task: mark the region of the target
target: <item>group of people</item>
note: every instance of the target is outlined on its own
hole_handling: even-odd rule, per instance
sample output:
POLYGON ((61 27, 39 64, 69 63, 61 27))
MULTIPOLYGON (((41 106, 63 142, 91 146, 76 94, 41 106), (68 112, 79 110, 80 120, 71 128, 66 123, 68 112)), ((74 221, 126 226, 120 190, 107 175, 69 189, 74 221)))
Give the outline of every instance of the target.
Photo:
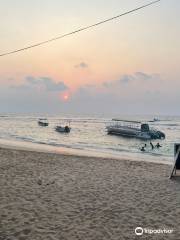
MULTIPOLYGON (((151 149, 153 150, 155 148, 160 149, 158 148, 162 147, 159 143, 159 142, 155 145, 154 146, 152 142, 150 142, 151 149)), ((141 147, 141 151, 144 152, 146 149, 147 145, 145 142, 144 146, 141 147)))

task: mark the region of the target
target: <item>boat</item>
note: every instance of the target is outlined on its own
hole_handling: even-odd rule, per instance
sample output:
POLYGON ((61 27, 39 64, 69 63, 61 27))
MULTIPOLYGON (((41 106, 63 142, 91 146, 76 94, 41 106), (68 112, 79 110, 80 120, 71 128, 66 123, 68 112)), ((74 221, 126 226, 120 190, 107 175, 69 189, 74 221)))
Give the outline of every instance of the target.
POLYGON ((157 118, 152 119, 154 120, 148 121, 151 122, 157 122, 161 121, 157 118))
POLYGON ((38 124, 41 126, 45 126, 44 127, 49 125, 49 123, 47 119, 45 118, 41 118, 38 120, 38 124))
POLYGON ((157 118, 154 118, 153 121, 156 122, 161 121, 157 118))
POLYGON ((65 126, 59 125, 58 124, 55 128, 56 131, 60 133, 70 133, 71 129, 70 124, 70 120, 69 122, 64 125, 65 126))
POLYGON ((144 140, 161 139, 165 139, 165 134, 157 129, 152 128, 151 129, 147 123, 143 123, 139 121, 133 121, 117 119, 112 119, 111 123, 106 126, 106 127, 108 134, 116 135, 133 138, 136 138, 144 140))

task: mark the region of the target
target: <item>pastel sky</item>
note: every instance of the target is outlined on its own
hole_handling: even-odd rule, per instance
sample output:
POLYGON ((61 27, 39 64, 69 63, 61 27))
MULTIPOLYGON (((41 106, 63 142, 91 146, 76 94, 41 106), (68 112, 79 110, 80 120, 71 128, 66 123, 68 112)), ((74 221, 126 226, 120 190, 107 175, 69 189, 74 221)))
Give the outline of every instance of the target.
MULTIPOLYGON (((167 114, 180 115, 180 98, 179 90, 180 86, 180 23, 179 19, 180 5, 180 0, 161 0, 161 2, 132 14, 97 27, 43 46, 0 58, 0 112, 50 112, 55 113, 66 112, 74 114, 78 113, 127 114, 167 114)), ((1 17, 0 26, 0 54, 5 52, 24 47, 30 44, 39 42, 75 30, 79 28, 116 15, 140 6, 149 2, 148 0, 111 0, 107 1, 101 0, 78 0, 74 1, 66 0, 3 0, 1 4, 0 13, 1 17)))

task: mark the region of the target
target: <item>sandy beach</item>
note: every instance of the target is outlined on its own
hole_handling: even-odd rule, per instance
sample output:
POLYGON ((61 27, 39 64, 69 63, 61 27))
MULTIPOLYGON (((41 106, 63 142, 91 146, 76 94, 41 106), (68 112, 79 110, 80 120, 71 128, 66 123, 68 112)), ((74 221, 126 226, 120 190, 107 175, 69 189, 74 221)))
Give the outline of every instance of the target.
POLYGON ((180 177, 172 180, 168 178, 170 172, 171 166, 163 164, 148 163, 124 160, 108 159, 78 156, 69 156, 50 153, 41 153, 33 151, 0 148, 0 240, 96 240, 151 239, 180 239, 180 177), (154 229, 173 229, 172 234, 144 234, 140 237, 135 235, 135 227, 154 229))

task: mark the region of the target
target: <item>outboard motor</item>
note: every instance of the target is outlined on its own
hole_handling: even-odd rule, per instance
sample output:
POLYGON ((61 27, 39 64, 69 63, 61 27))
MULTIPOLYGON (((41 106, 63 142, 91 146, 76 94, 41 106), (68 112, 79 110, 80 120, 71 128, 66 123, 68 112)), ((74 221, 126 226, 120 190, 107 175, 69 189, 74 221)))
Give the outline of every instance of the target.
POLYGON ((70 128, 67 126, 65 126, 65 132, 68 133, 70 132, 70 128))

